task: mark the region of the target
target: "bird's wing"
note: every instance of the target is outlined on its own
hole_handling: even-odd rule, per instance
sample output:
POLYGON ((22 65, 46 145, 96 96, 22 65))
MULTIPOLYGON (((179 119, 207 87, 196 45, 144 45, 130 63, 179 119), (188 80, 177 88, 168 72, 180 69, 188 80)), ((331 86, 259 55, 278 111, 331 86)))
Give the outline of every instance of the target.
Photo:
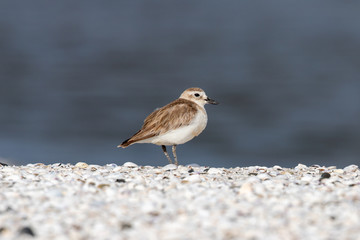
POLYGON ((184 126, 189 125, 195 116, 197 112, 197 104, 188 100, 182 99, 178 99, 161 108, 156 110, 152 113, 145 119, 143 124, 142 129, 129 139, 130 144, 138 141, 160 135, 165 133, 171 130, 184 126))

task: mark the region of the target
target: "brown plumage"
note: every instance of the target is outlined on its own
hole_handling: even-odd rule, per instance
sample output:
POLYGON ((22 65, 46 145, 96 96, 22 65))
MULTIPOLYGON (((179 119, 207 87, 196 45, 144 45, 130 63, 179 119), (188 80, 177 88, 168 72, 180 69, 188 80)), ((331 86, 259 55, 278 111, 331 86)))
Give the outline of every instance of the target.
POLYGON ((191 101, 184 99, 180 98, 153 112, 144 120, 142 128, 135 134, 130 138, 126 140, 118 146, 124 148, 130 145, 139 141, 163 134, 171 129, 175 129, 187 125, 191 122, 195 115, 197 111, 197 104, 191 101))
POLYGON ((217 102, 207 97, 204 91, 199 88, 189 88, 182 93, 178 99, 161 108, 156 110, 145 119, 142 127, 138 132, 118 146, 124 148, 135 143, 150 143, 158 145, 161 145, 163 152, 171 164, 172 161, 166 150, 166 146, 172 145, 172 150, 174 158, 175 164, 178 164, 176 153, 176 146, 179 144, 184 144, 200 134, 205 129, 207 122, 207 114, 204 105, 207 104, 218 104, 217 102))

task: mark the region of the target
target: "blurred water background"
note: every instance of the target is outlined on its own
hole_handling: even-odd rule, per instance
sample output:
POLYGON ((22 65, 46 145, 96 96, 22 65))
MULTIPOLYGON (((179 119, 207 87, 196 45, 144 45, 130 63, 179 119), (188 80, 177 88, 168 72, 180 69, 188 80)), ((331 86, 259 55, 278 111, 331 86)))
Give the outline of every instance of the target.
POLYGON ((141 165, 166 165, 167 161, 160 147, 147 144, 133 145, 126 149, 117 149, 116 146, 136 132, 141 126, 143 120, 149 113, 175 99, 188 87, 200 87, 221 104, 216 106, 206 105, 209 118, 207 129, 198 137, 186 144, 179 146, 177 152, 181 164, 197 163, 206 166, 229 167, 254 165, 294 167, 299 163, 342 166, 360 163, 360 2, 354 1, 104 1, 5 1, 0 3, 0 161, 11 164, 44 163, 75 163, 79 161, 96 164, 134 162, 141 165))

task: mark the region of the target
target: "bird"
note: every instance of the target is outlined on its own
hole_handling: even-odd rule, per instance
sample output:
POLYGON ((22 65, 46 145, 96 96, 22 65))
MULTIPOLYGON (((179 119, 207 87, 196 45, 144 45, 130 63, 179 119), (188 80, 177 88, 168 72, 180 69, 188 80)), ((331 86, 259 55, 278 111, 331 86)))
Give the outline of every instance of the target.
POLYGON ((206 127, 208 119, 206 111, 204 107, 207 104, 217 105, 219 103, 208 97, 203 89, 196 87, 186 89, 179 98, 162 107, 157 109, 145 118, 144 123, 139 131, 135 133, 132 137, 122 142, 118 147, 125 148, 136 143, 149 143, 161 146, 164 153, 170 164, 172 164, 172 161, 167 151, 166 146, 172 146, 172 151, 175 165, 178 165, 176 150, 177 145, 186 143, 201 133, 206 127))

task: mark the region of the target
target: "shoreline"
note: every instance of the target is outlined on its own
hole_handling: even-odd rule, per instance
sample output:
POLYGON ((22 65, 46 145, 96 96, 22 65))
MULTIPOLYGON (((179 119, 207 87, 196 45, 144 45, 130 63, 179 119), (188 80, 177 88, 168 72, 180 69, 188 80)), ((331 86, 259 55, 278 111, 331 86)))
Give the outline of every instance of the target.
POLYGON ((0 166, 0 239, 12 239, 22 237, 32 237, 39 239, 233 239, 357 239, 360 234, 360 171, 358 166, 351 165, 344 168, 298 165, 293 168, 251 166, 232 168, 213 168, 197 166, 176 166, 171 164, 161 167, 141 166, 128 162, 121 166, 109 164, 103 166, 80 163, 74 164, 57 164, 45 165, 40 163, 21 166, 0 166))

